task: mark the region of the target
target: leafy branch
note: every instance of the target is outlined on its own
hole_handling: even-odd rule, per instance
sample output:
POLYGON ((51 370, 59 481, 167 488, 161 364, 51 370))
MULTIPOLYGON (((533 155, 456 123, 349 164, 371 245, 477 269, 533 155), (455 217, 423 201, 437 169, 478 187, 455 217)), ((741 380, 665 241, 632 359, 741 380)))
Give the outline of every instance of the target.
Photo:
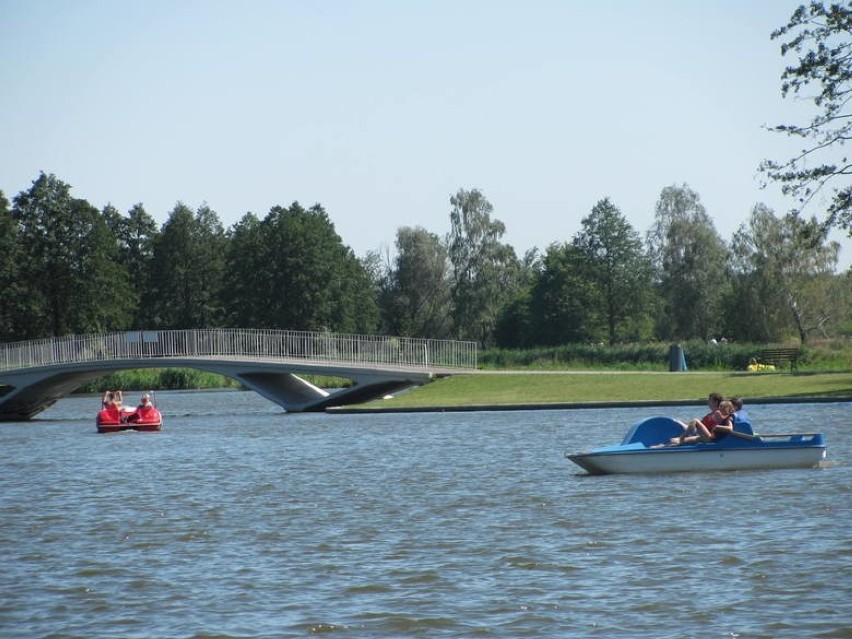
POLYGON ((796 198, 799 204, 793 211, 799 215, 820 193, 830 197, 822 224, 826 230, 834 226, 845 228, 852 234, 852 185, 844 184, 844 178, 852 174, 852 162, 844 155, 838 159, 830 156, 852 138, 852 114, 849 110, 852 99, 852 3, 827 5, 822 2, 813 1, 797 8, 787 24, 771 33, 772 40, 789 38, 781 44, 781 56, 791 54, 798 57, 797 64, 787 66, 782 75, 782 96, 786 98, 792 95, 803 96, 812 101, 819 111, 807 124, 781 124, 768 130, 805 140, 809 145, 787 161, 764 160, 758 168, 769 180, 781 184, 782 193, 796 198), (816 87, 816 93, 804 96, 805 91, 816 87))

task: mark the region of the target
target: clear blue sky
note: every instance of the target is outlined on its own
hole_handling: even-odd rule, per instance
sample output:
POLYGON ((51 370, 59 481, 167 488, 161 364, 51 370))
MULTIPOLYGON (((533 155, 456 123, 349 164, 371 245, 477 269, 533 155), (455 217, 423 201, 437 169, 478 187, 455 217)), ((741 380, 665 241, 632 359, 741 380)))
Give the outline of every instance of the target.
MULTIPOLYGON (((399 226, 420 226, 442 235, 449 231, 449 197, 459 189, 480 188, 508 229, 504 239, 519 252, 571 239, 596 202, 608 196, 643 236, 652 221, 655 204, 663 187, 685 183, 698 192, 723 238, 728 241, 758 201, 783 214, 791 205, 774 186, 761 191, 756 167, 763 158, 787 159, 795 150, 786 139, 763 130, 761 125, 808 120, 810 105, 780 98, 780 77, 785 61, 769 34, 788 19, 799 0, 629 1, 325 1, 0 0, 0 187, 10 200, 45 170, 73 186, 72 193, 100 208, 110 202, 124 213, 138 201, 161 224, 179 200, 194 209, 206 202, 228 228, 250 210, 262 218, 273 204, 323 204, 344 241, 361 257, 370 249, 392 250, 399 226)), ((843 268, 852 262, 852 241, 838 233, 843 268)))

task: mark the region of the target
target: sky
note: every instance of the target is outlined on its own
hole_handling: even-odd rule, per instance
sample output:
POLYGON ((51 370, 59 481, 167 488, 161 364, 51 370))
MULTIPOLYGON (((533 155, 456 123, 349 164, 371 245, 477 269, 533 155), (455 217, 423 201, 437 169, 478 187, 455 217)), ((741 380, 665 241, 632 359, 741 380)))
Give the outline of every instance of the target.
MULTIPOLYGON (((650 227, 662 188, 685 184, 698 193, 722 238, 729 242, 759 201, 783 215, 794 203, 773 184, 763 189, 757 168, 762 159, 789 159, 799 147, 763 127, 784 123, 807 123, 814 114, 812 103, 781 96, 780 77, 786 62, 769 33, 786 22, 800 0, 491 1, 487 0, 248 0, 244 2, 207 0, 0 0, 0 188, 8 199, 29 188, 42 170, 72 185, 72 194, 100 208, 109 203, 125 214, 137 202, 161 225, 178 202, 213 208, 227 229, 250 211, 262 218, 275 205, 323 205, 342 240, 360 257, 371 251, 392 256, 398 227, 418 226, 442 236, 450 231, 450 197, 461 189, 479 189, 494 207, 492 216, 507 226, 503 239, 519 253, 572 239, 596 203, 608 197, 642 236, 650 227)), ((838 231, 831 237, 842 243, 840 269, 852 264, 852 240, 838 231)))

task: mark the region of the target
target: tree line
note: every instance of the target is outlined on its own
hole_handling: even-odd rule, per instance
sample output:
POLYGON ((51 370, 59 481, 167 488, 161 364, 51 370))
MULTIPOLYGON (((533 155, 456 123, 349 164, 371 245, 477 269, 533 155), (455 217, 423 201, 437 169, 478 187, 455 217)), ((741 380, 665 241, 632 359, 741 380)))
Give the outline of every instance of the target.
POLYGON ((160 227, 139 203, 123 214, 109 204, 101 209, 71 195, 71 187, 54 175, 43 173, 10 202, 0 191, 0 341, 14 341, 72 334, 130 330, 234 327, 325 331, 473 340, 485 347, 524 348, 565 344, 722 339, 756 342, 806 341, 813 336, 835 336, 851 330, 852 274, 836 274, 839 245, 827 239, 822 225, 793 215, 778 216, 762 203, 755 206, 749 218, 728 241, 721 237, 696 192, 687 185, 665 187, 660 194, 651 228, 642 236, 610 199, 602 198, 585 217, 575 237, 520 256, 503 239, 506 229, 481 191, 461 189, 449 198, 450 231, 444 237, 420 227, 397 229, 394 251, 373 251, 360 258, 343 242, 323 206, 273 206, 263 218, 249 212, 228 229, 206 204, 194 210, 179 201, 160 227))
POLYGON ((274 206, 262 219, 250 212, 228 230, 207 205, 194 210, 179 202, 160 227, 139 203, 123 215, 109 204, 99 211, 86 200, 72 197, 67 183, 43 173, 10 203, 0 191, 0 340, 13 341, 68 334, 119 330, 230 327, 326 330, 474 340, 485 346, 518 347, 702 339, 772 342, 852 334, 852 273, 836 274, 839 246, 826 238, 830 228, 852 229, 852 166, 841 149, 852 133, 850 106, 852 67, 852 3, 814 1, 797 7, 787 23, 770 34, 793 59, 782 74, 781 96, 813 101, 814 116, 805 124, 782 124, 770 129, 801 142, 801 151, 788 160, 764 160, 759 171, 797 201, 793 213, 780 216, 761 203, 754 207, 749 218, 727 241, 721 237, 696 193, 686 185, 665 187, 660 194, 652 227, 642 236, 609 198, 602 198, 582 220, 581 229, 569 242, 556 242, 520 256, 502 239, 506 229, 481 191, 461 189, 450 198, 450 233, 442 237, 421 227, 397 229, 394 253, 373 251, 360 259, 342 242, 323 206, 274 206), (804 218, 804 210, 827 198, 822 218, 804 218))

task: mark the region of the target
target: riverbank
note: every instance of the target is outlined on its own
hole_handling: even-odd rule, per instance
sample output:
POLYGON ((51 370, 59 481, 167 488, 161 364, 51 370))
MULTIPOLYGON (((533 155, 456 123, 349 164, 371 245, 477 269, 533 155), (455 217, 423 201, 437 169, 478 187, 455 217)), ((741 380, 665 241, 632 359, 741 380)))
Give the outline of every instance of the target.
POLYGON ((333 410, 337 412, 394 412, 559 409, 641 406, 702 405, 710 392, 719 392, 728 397, 741 396, 748 403, 835 402, 852 401, 852 371, 829 373, 735 373, 705 372, 670 373, 638 372, 570 372, 481 371, 438 379, 424 386, 380 400, 333 410))

